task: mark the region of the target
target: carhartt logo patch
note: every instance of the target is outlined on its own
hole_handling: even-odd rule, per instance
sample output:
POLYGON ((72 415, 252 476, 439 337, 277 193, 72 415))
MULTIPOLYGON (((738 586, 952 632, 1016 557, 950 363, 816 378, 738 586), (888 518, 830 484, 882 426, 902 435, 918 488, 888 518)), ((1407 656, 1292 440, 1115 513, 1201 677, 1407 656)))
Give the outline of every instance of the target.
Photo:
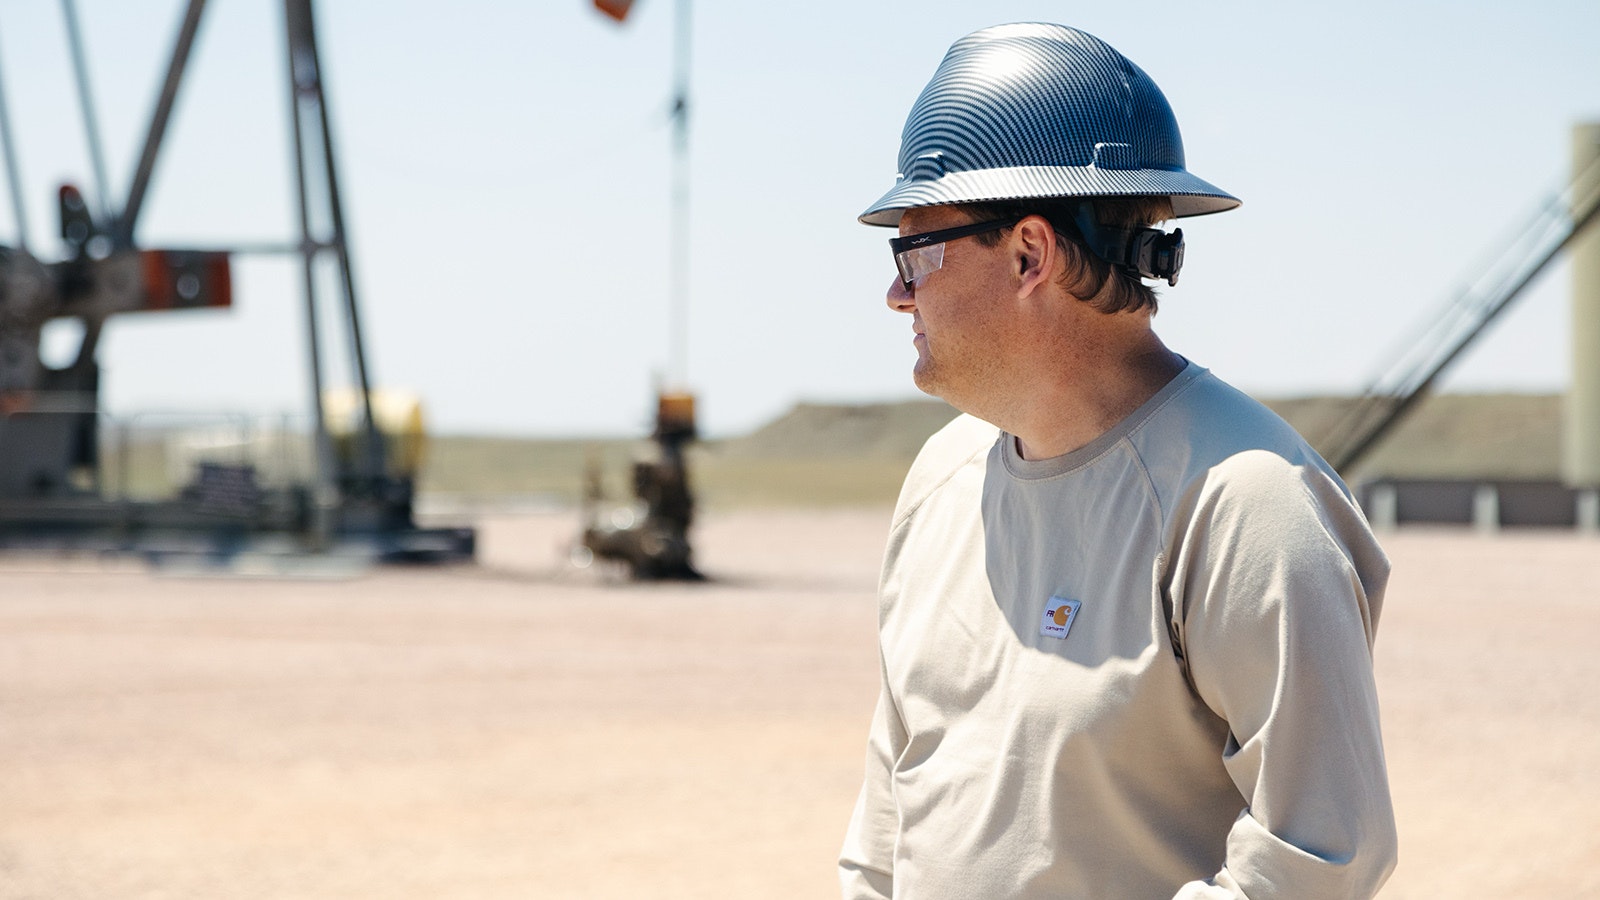
POLYGON ((1081 601, 1052 596, 1046 606, 1042 616, 1040 630, 1042 636, 1063 639, 1067 637, 1081 605, 1081 601))

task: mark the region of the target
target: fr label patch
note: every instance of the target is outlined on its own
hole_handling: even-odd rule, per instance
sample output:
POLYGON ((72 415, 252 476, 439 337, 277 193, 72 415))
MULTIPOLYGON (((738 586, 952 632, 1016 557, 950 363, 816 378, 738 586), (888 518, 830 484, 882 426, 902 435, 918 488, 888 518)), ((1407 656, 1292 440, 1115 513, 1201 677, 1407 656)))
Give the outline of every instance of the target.
POLYGON ((1052 596, 1046 605, 1041 619, 1040 632, 1042 636, 1063 639, 1067 637, 1081 605, 1081 601, 1052 596))

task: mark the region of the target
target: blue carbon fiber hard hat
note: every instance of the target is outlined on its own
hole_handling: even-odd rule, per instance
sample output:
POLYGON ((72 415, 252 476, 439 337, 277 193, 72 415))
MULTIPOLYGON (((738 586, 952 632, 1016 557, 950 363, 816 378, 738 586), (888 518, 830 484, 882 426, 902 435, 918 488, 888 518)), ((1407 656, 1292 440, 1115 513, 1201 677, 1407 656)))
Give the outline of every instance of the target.
POLYGON ((1100 39, 1073 28, 1050 24, 1008 24, 979 30, 955 42, 913 107, 903 130, 896 185, 858 218, 867 225, 896 226, 907 208, 957 203, 1070 197, 1169 196, 1177 218, 1223 211, 1239 205, 1240 200, 1187 172, 1178 124, 1164 95, 1145 72, 1100 39))

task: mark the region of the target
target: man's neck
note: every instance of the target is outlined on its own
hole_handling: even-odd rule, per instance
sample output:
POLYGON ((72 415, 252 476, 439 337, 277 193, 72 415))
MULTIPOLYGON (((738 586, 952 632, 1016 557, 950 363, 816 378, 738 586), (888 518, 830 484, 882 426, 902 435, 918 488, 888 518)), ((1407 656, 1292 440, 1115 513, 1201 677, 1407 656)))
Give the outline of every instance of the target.
POLYGON ((1126 353, 1105 353, 1096 358, 1080 359, 1069 377, 1041 384, 1042 390, 1007 416, 1009 423, 996 423, 1017 437, 1019 453, 1026 459, 1044 459, 1064 455, 1087 445, 1119 424, 1181 373, 1186 363, 1150 333, 1148 341, 1126 353))

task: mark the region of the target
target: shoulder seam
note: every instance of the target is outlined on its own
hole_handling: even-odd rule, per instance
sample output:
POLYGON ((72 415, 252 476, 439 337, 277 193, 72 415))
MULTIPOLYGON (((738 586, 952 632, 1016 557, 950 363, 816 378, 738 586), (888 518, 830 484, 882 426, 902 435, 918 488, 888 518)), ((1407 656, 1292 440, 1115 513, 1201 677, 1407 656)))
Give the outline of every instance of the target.
POLYGON ((1129 430, 1124 439, 1131 441, 1132 437, 1141 431, 1166 407, 1195 387, 1208 373, 1202 372, 1191 378, 1186 384, 1182 385, 1153 409, 1149 410, 1147 414, 1129 430))
POLYGON ((928 500, 970 463, 983 456, 987 456, 994 448, 992 443, 974 451, 949 468, 947 472, 928 488, 913 502, 906 506, 891 524, 890 531, 896 531, 928 500))

